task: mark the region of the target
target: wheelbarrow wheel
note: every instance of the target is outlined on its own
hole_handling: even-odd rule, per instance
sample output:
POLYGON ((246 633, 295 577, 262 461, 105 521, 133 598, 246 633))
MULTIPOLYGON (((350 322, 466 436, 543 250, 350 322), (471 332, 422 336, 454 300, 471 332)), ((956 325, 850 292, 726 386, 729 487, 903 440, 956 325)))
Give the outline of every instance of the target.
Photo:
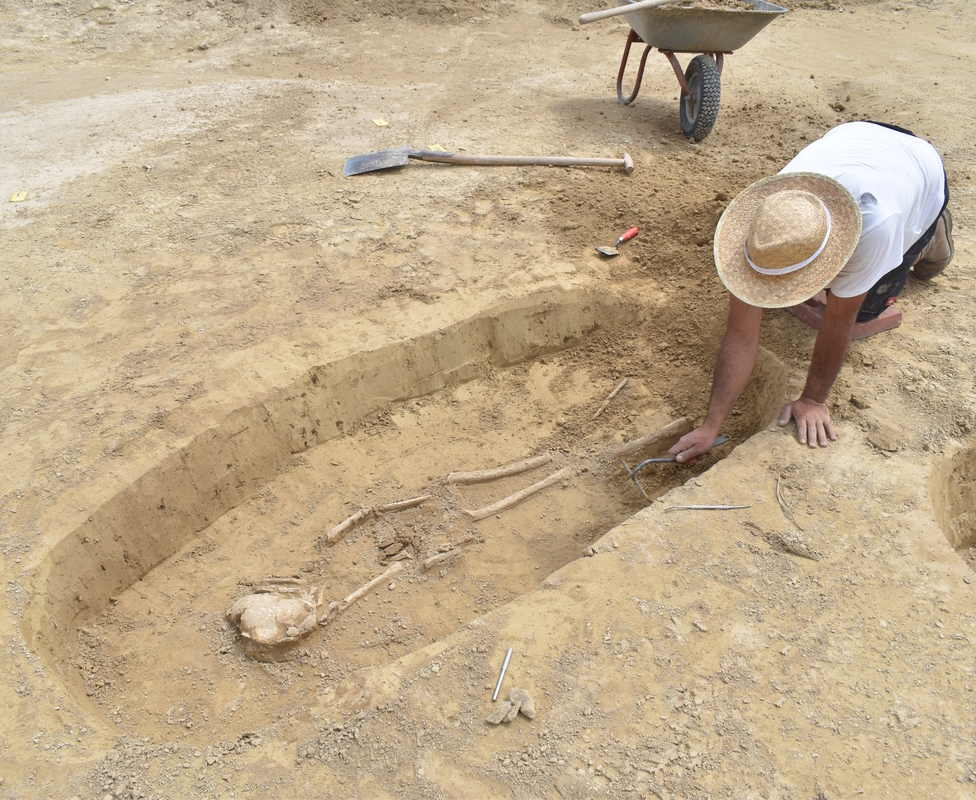
POLYGON ((691 92, 681 94, 679 106, 680 123, 682 131, 687 138, 699 141, 705 138, 711 131, 717 118, 721 96, 721 79, 717 64, 711 56, 702 54, 695 57, 689 64, 685 73, 685 80, 691 92))

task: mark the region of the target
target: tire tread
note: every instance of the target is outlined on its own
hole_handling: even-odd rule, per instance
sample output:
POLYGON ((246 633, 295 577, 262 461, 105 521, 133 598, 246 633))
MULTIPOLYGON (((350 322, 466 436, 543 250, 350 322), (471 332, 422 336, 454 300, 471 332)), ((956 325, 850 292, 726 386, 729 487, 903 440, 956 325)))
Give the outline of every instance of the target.
POLYGON ((683 95, 679 103, 679 114, 682 131, 690 140, 701 141, 710 133, 717 119, 721 98, 721 77, 715 60, 710 56, 702 54, 692 59, 685 72, 686 81, 690 82, 695 72, 699 73, 701 94, 697 118, 693 122, 687 118, 685 110, 685 99, 683 95))

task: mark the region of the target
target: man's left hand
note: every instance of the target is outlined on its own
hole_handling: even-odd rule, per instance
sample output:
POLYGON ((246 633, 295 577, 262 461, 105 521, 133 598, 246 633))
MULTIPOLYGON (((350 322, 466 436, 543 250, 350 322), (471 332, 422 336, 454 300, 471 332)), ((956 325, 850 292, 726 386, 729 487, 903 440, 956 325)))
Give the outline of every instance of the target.
POLYGON ((838 438, 831 424, 828 408, 826 404, 803 398, 802 396, 784 407, 779 422, 779 426, 786 426, 792 419, 796 421, 798 439, 801 444, 807 444, 815 449, 818 445, 826 448, 828 440, 833 441, 838 438))

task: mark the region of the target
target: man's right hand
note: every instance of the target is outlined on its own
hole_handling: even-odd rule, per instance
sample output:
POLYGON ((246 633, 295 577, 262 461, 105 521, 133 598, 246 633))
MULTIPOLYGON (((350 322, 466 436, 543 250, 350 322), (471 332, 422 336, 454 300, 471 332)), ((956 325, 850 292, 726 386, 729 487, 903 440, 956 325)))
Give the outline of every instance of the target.
POLYGON ((679 438, 677 443, 670 448, 669 454, 675 456, 677 463, 693 463, 712 450, 717 435, 717 431, 702 426, 679 438))

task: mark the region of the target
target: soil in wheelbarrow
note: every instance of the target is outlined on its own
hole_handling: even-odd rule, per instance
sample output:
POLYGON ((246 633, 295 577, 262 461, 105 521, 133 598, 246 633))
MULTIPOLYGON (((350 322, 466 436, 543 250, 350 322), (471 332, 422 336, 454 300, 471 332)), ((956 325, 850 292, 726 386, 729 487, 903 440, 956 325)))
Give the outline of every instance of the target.
POLYGON ((748 11, 755 10, 755 4, 746 0, 693 0, 693 2, 685 2, 675 3, 673 7, 690 8, 716 8, 730 10, 737 10, 748 11))

